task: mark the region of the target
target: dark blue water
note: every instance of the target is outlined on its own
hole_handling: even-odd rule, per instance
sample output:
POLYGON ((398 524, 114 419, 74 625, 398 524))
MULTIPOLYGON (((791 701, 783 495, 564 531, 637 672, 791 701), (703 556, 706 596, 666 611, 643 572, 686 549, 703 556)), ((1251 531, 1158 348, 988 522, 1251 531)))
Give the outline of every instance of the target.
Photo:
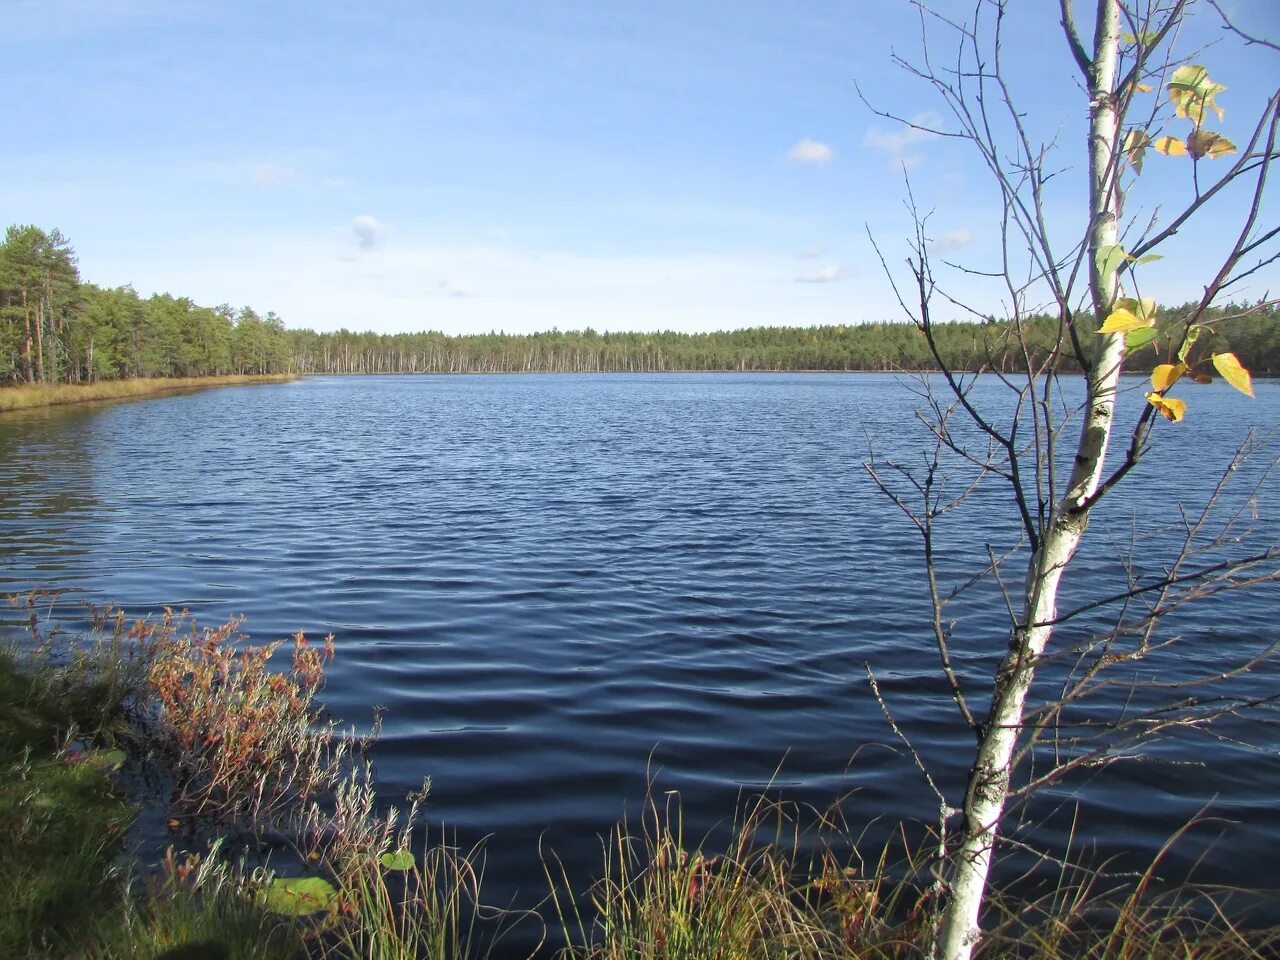
MULTIPOLYGON (((530 904, 546 893, 537 848, 540 839, 583 878, 599 868, 599 835, 643 800, 647 778, 681 793, 693 835, 731 818, 737 800, 763 788, 823 808, 841 798, 851 824, 932 816, 937 807, 869 693, 864 664, 873 665, 896 718, 957 800, 972 745, 937 674, 917 533, 863 471, 869 450, 913 469, 923 465, 929 438, 911 414, 921 404, 903 380, 877 375, 597 375, 310 379, 285 385, 219 389, 140 402, 0 416, 0 592, 50 585, 136 612, 186 606, 204 623, 243 613, 255 639, 334 632, 340 652, 324 699, 336 715, 361 725, 377 703, 388 708, 377 760, 384 795, 394 799, 432 777, 429 815, 468 842, 487 835, 489 900, 530 904)), ((1077 838, 1104 851, 1153 850, 1208 800, 1230 821, 1208 862, 1213 877, 1268 885, 1280 862, 1280 761, 1274 729, 1248 718, 1223 729, 1260 745, 1255 751, 1214 737, 1182 738, 1160 752, 1166 763, 1134 763, 1049 797, 1083 804, 1077 838)), ((1068 598, 1080 602, 1124 585, 1119 560, 1137 534, 1139 559, 1167 555, 1180 504, 1198 504, 1247 430, 1280 424, 1280 384, 1262 383, 1253 402, 1218 384, 1193 392, 1187 422, 1161 426, 1149 459, 1089 531, 1090 546, 1071 575, 1068 598)), ((1188 642, 1144 670, 1210 669, 1276 638, 1277 589, 1273 586, 1208 601, 1172 623, 1188 642)), ((1011 501, 995 485, 941 520, 940 566, 953 582, 971 575, 992 547, 1010 546, 1011 501)), ((974 588, 954 603, 957 656, 975 677, 998 651, 1007 627, 994 586, 974 588)), ((1264 457, 1239 469, 1225 506, 1243 506, 1257 546, 1277 543, 1278 483, 1253 491, 1264 457)), ((1256 696, 1280 691, 1277 670, 1263 665, 1237 689, 1256 696)), ((1025 836, 1061 853, 1066 829, 1057 821, 1025 836)), ((974 395, 999 408, 1002 388, 990 381, 974 395)), ((1123 414, 1135 417, 1142 398, 1134 381, 1123 414)))

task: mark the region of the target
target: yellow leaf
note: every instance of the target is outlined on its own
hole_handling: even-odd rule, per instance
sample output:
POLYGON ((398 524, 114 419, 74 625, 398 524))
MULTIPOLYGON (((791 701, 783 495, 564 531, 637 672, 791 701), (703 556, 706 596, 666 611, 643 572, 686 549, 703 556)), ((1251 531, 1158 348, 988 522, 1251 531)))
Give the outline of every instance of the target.
POLYGON ((1145 394, 1147 402, 1167 419, 1173 422, 1178 422, 1185 416, 1186 406, 1185 402, 1180 399, 1171 397, 1164 397, 1157 393, 1153 392, 1145 394))
POLYGON ((1151 325, 1137 317, 1129 310, 1122 307, 1114 310, 1099 329, 1099 333, 1121 333, 1151 325))
POLYGON ((1232 142, 1218 135, 1207 151, 1207 155, 1212 159, 1231 154, 1237 152, 1237 149, 1232 142))
POLYGON ((1134 84, 1134 90, 1138 92, 1147 93, 1151 92, 1153 88, 1151 85, 1140 83, 1134 84))
POLYGON ((1151 376, 1151 383, 1153 391, 1162 392, 1169 389, 1188 370, 1183 363, 1175 364, 1158 364, 1153 370, 1151 376))
POLYGON ((1169 98, 1175 105, 1177 116, 1189 118, 1197 127, 1202 123, 1206 109, 1214 110, 1221 121, 1224 111, 1213 101, 1217 94, 1226 91, 1226 87, 1211 80, 1205 68, 1199 65, 1185 65, 1175 70, 1167 86, 1169 98))
POLYGON ((1212 131, 1197 129, 1187 138, 1186 147, 1192 156, 1197 159, 1206 156, 1215 158, 1237 152, 1234 144, 1224 137, 1212 131))
POLYGON ((1222 377, 1236 389, 1250 397, 1254 396, 1249 372, 1241 364, 1232 352, 1212 355, 1212 361, 1215 368, 1222 377))
POLYGON ((1184 141, 1174 137, 1166 135, 1155 140, 1152 145, 1154 149, 1161 153, 1171 156, 1179 156, 1187 154, 1187 147, 1184 141))
POLYGON ((1122 147, 1135 171, 1141 173, 1143 158, 1146 149, 1150 144, 1150 138, 1144 131, 1137 129, 1131 129, 1126 134, 1122 147))

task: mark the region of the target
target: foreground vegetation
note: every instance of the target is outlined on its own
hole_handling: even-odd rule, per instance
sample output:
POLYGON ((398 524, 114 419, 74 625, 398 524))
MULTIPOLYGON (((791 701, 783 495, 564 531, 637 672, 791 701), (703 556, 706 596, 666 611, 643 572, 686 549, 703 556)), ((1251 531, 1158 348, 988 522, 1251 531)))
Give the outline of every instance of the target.
MULTIPOLYGON (((459 958, 509 954, 502 937, 513 924, 544 921, 480 909, 479 856, 424 837, 418 794, 399 812, 377 801, 364 751, 369 741, 326 720, 317 700, 334 644, 313 645, 300 635, 285 643, 251 645, 233 622, 205 631, 176 614, 133 622, 114 610, 95 612, 88 637, 69 637, 49 628, 35 596, 19 601, 30 621, 30 640, 0 657, 0 898, 0 954, 7 957, 178 958, 459 958), (172 846, 153 855, 129 836, 130 823, 139 818, 168 825, 172 846)), ((650 804, 638 831, 621 824, 610 843, 600 880, 586 887, 547 857, 551 895, 544 913, 554 931, 535 952, 589 960, 636 958, 902 958, 923 956, 938 901, 923 844, 892 843, 874 859, 863 861, 843 830, 803 837, 796 810, 761 801, 745 813, 727 850, 685 837, 677 804, 650 804)), ((1050 893, 1034 902, 995 902, 986 956, 1145 958, 1263 956, 1280 946, 1280 933, 1236 930, 1221 903, 1202 890, 1155 894, 1149 875, 1108 886, 1104 875, 1063 868, 1050 893)))
MULTIPOLYGON (((929 370, 938 364, 921 332, 910 322, 854 322, 840 326, 755 328, 710 333, 551 331, 531 335, 489 334, 452 337, 439 332, 393 334, 287 329, 279 315, 225 305, 208 307, 168 294, 142 298, 130 286, 109 289, 82 282, 71 245, 64 235, 32 226, 10 226, 0 247, 0 384, 80 384, 134 378, 196 377, 282 373, 309 374, 827 370, 838 371, 929 370)), ((1016 331, 985 321, 937 322, 932 332, 943 363, 953 370, 1013 369, 1030 359, 1038 364, 1061 346, 1056 319, 1045 316, 1025 317, 1016 331)), ((1272 304, 1247 316, 1216 322, 1242 312, 1231 305, 1208 312, 1221 339, 1255 375, 1280 373, 1280 308, 1272 304)), ((1175 320, 1179 310, 1164 308, 1165 318, 1175 320)))

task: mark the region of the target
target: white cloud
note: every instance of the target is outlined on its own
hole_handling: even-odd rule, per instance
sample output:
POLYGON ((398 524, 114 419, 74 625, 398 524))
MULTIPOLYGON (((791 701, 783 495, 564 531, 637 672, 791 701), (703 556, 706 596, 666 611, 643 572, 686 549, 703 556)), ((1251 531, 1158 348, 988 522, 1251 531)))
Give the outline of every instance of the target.
POLYGON ((913 168, 921 162, 921 157, 912 149, 939 136, 931 130, 941 128, 942 118, 935 112, 930 111, 912 116, 909 122, 915 126, 902 125, 892 131, 872 126, 864 136, 864 146, 887 153, 894 168, 913 168))
POLYGON ((250 172, 250 177, 253 183, 260 186, 271 187, 285 186, 294 182, 298 179, 298 173, 293 167, 272 163, 262 163, 253 166, 250 172))
POLYGON ((842 279, 845 275, 844 269, 840 266, 835 264, 825 266, 819 269, 802 274, 795 277, 795 282, 817 284, 834 282, 842 279))
POLYGON ((360 250, 371 251, 378 247, 385 237, 387 225, 371 215, 365 214, 354 217, 351 228, 355 243, 360 250))
POLYGON ((788 162, 808 165, 823 166, 834 160, 835 152, 828 144, 807 137, 795 143, 787 152, 785 158, 788 162))
POLYGON ((944 233, 932 240, 932 248, 934 252, 943 253, 955 251, 967 246, 972 242, 973 232, 968 228, 957 228, 944 233))

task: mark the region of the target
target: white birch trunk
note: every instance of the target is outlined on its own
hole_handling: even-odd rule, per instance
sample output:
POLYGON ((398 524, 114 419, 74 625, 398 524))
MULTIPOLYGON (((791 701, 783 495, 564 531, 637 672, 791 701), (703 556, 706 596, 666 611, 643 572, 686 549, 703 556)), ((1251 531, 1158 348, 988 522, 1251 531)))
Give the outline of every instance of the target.
MULTIPOLYGON (((951 898, 938 933, 935 954, 946 960, 968 960, 980 937, 979 916, 986 891, 996 838, 1009 792, 1012 759, 1020 737, 1026 699, 1039 659, 1054 631, 1047 624, 1055 618, 1058 587, 1062 575, 1075 553, 1088 520, 1088 511, 1079 509, 1099 486, 1112 428, 1116 388, 1124 357, 1124 336, 1108 335, 1087 381, 1087 408, 1068 491, 1056 508, 1038 552, 1030 559, 1022 621, 1011 633, 1009 650, 996 676, 990 713, 983 731, 964 804, 965 833, 951 870, 951 898)), ((1119 121, 1113 95, 1116 79, 1120 25, 1119 0, 1098 0, 1090 95, 1090 249, 1092 298, 1096 320, 1100 326, 1116 296, 1115 270, 1102 274, 1097 264, 1096 250, 1117 243, 1120 193, 1117 153, 1119 121)))

